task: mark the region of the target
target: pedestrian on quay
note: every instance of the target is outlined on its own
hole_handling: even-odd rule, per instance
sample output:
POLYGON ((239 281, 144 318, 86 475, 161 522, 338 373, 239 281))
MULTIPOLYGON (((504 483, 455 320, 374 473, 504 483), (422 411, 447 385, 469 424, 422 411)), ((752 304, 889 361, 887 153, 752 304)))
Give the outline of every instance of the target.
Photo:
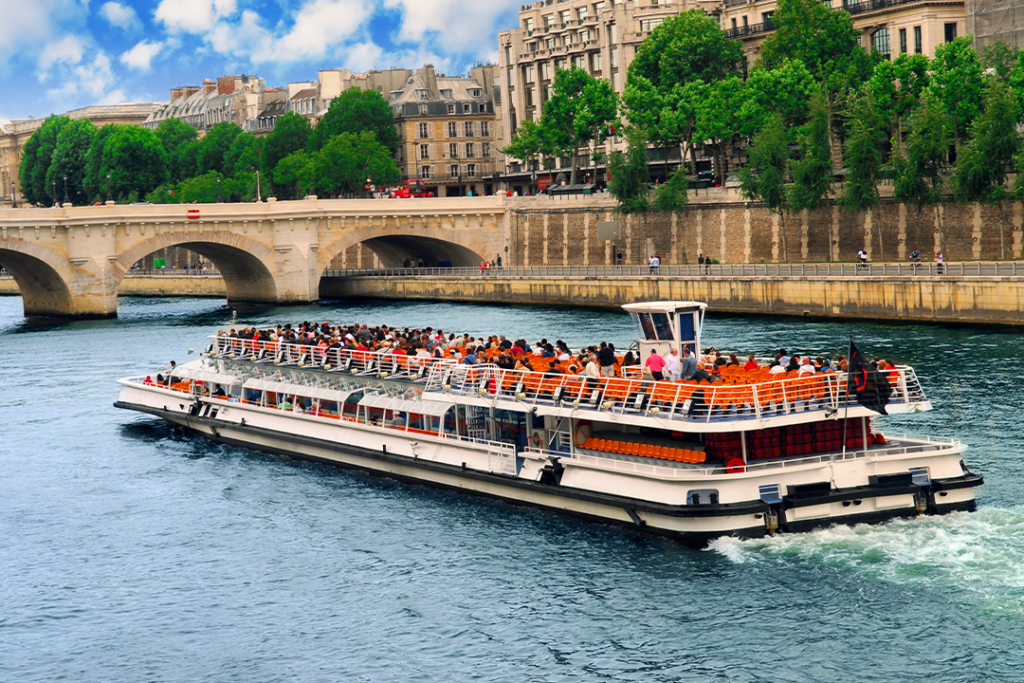
POLYGON ((705 264, 705 258, 702 253, 699 253, 697 261, 698 263, 698 275, 702 274, 705 264))
POLYGON ((943 255, 941 251, 939 251, 936 256, 937 270, 937 275, 943 275, 944 259, 943 255))

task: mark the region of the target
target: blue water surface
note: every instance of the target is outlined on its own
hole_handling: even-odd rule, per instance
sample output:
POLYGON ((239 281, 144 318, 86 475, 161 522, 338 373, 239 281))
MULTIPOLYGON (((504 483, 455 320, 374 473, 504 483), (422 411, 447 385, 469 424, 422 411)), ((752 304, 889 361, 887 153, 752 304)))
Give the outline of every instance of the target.
POLYGON ((194 299, 121 299, 118 320, 62 323, 24 321, 19 297, 0 300, 0 681, 262 681, 510 681, 1021 681, 1024 677, 1024 477, 1020 423, 1024 370, 1017 335, 991 331, 723 317, 708 313, 707 342, 742 352, 842 352, 852 333, 863 352, 915 366, 936 409, 926 414, 886 418, 883 432, 956 436, 970 445, 966 460, 987 478, 975 513, 825 530, 758 541, 719 540, 702 552, 609 526, 209 443, 149 417, 114 409, 116 378, 158 370, 173 358, 181 363, 221 326, 308 320, 412 325, 583 344, 606 339, 627 346, 634 333, 625 314, 455 304, 366 302, 232 311, 219 301, 194 299))

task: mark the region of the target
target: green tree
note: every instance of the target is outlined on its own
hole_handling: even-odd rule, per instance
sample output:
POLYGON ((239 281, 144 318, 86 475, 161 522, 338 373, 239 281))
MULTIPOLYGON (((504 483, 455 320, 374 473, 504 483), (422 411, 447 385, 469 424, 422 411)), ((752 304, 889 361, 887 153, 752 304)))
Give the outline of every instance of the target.
MULTIPOLYGON (((870 88, 865 88, 865 92, 851 103, 844 159, 846 164, 846 175, 842 193, 837 202, 849 211, 859 213, 873 209, 879 205, 880 199, 878 189, 882 167, 882 152, 886 139, 882 114, 873 100, 870 88)), ((884 259, 882 224, 878 220, 880 256, 884 259)))
POLYGON ((625 112, 632 125, 642 127, 650 143, 662 149, 685 142, 693 151, 694 106, 697 102, 695 84, 712 84, 738 73, 743 61, 742 43, 727 38, 716 19, 696 8, 665 19, 639 46, 629 68, 622 98, 625 112))
POLYGON ((546 143, 543 137, 543 132, 536 120, 525 120, 517 128, 509 144, 501 150, 507 157, 522 160, 528 164, 536 160, 536 156, 551 154, 551 150, 546 147, 546 143))
MULTIPOLYGON (((823 3, 819 0, 779 0, 771 19, 777 29, 765 39, 759 63, 773 68, 787 60, 801 61, 825 93, 831 131, 836 124, 834 117, 836 112, 842 108, 844 98, 870 77, 874 64, 881 57, 869 55, 860 45, 860 32, 854 28, 851 15, 843 10, 831 8, 829 3, 823 3)), ((840 158, 835 136, 833 136, 834 159, 840 158)))
POLYGON ((83 187, 87 200, 91 201, 106 200, 106 184, 105 171, 102 171, 103 165, 103 152, 108 137, 119 129, 119 125, 107 125, 100 128, 93 137, 87 154, 83 178, 83 187))
POLYGON ((811 94, 816 88, 815 80, 802 62, 794 60, 785 60, 769 69, 762 66, 755 67, 750 73, 745 85, 746 95, 741 116, 743 123, 743 134, 748 137, 752 137, 768 123, 773 116, 781 116, 786 130, 791 131, 806 121, 809 115, 809 105, 811 94))
POLYGON ((351 88, 333 99, 326 113, 309 138, 307 151, 314 152, 320 150, 330 138, 343 133, 352 133, 373 132, 377 140, 386 146, 392 155, 396 153, 400 142, 391 107, 381 94, 375 91, 351 88))
POLYGON ((202 139, 198 141, 196 170, 197 174, 205 174, 212 170, 225 175, 225 158, 234 140, 242 131, 240 127, 230 122, 221 122, 213 126, 202 139))
POLYGON ((109 172, 111 192, 116 200, 125 200, 132 196, 144 197, 155 188, 167 181, 167 155, 159 139, 153 131, 136 126, 122 125, 116 127, 105 137, 99 174, 105 184, 105 176, 109 172))
POLYGON ((181 179, 192 177, 195 173, 195 164, 193 158, 191 165, 185 161, 186 157, 184 150, 190 147, 194 152, 198 135, 195 128, 178 118, 169 118, 161 122, 155 130, 156 135, 160 140, 168 156, 169 164, 169 172, 172 179, 181 179))
POLYGON ((578 150, 593 143, 599 144, 607 138, 617 113, 617 98, 607 80, 596 79, 581 68, 574 67, 567 70, 557 70, 553 84, 553 94, 544 106, 544 111, 538 125, 545 150, 551 153, 571 158, 571 184, 577 184, 578 150))
POLYGON ((242 173, 250 173, 261 166, 261 153, 264 143, 264 139, 258 138, 250 133, 244 131, 236 136, 225 155, 225 173, 232 177, 242 173))
POLYGON ((982 65, 986 70, 990 70, 995 77, 1000 80, 1008 80, 1012 71, 1020 56, 1021 52, 1017 47, 1009 45, 1000 39, 985 46, 982 57, 982 65))
POLYGON ((688 206, 688 183, 685 167, 680 166, 670 177, 667 182, 656 188, 654 204, 658 211, 669 213, 680 211, 688 206))
POLYGON ((794 212, 817 209, 827 200, 833 182, 833 169, 830 148, 831 143, 827 103, 823 92, 818 90, 811 97, 809 122, 802 128, 799 138, 799 157, 791 162, 792 183, 788 189, 788 202, 794 212))
POLYGON ((19 173, 19 183, 22 197, 29 202, 41 206, 53 205, 55 199, 54 190, 47 177, 59 133, 72 120, 65 116, 51 116, 46 119, 38 130, 30 136, 23 149, 19 173))
POLYGON ((60 130, 46 180, 51 186, 56 183, 58 190, 58 197, 64 198, 65 177, 68 197, 74 205, 81 205, 89 203, 89 198, 83 187, 88 152, 97 130, 88 119, 70 121, 60 130))
POLYGON ((705 149, 711 152, 714 159, 715 179, 718 184, 724 186, 727 176, 729 152, 742 129, 741 113, 746 99, 746 92, 740 77, 733 76, 705 87, 705 93, 696 106, 696 115, 694 133, 695 139, 703 141, 705 149))
POLYGON ((885 118, 884 125, 888 126, 894 139, 899 141, 902 147, 903 133, 903 122, 928 87, 931 61, 926 55, 902 53, 894 61, 884 60, 877 63, 871 77, 865 86, 870 94, 874 104, 879 110, 879 114, 885 118))
MULTIPOLYGON (((941 201, 945 183, 942 175, 946 165, 946 158, 950 145, 950 131, 952 127, 942 103, 925 93, 909 119, 910 132, 905 145, 905 152, 895 144, 889 167, 894 186, 894 199, 899 202, 916 203, 919 209, 924 206, 934 206, 941 201)), ((935 210, 940 242, 942 238, 941 212, 935 210)))
POLYGON ((276 169, 278 163, 287 156, 297 151, 306 150, 311 134, 311 129, 308 120, 293 112, 289 112, 277 119, 274 130, 266 138, 261 150, 260 165, 263 173, 269 175, 276 169))
POLYGON ((176 149, 173 155, 169 159, 169 172, 173 180, 183 180, 198 176, 199 154, 202 148, 199 140, 191 140, 183 143, 176 149))
POLYGON ((786 262, 788 262, 788 249, 785 230, 785 211, 787 207, 786 174, 789 158, 789 145, 781 116, 777 115, 753 138, 748 165, 738 171, 741 192, 747 199, 760 202, 772 213, 779 215, 782 224, 783 248, 786 262))
POLYGON ((273 173, 273 181, 278 190, 288 190, 293 198, 298 198, 299 189, 301 184, 308 189, 309 166, 312 159, 304 150, 298 150, 288 155, 277 164, 273 173))
POLYGON ((640 215, 644 221, 644 243, 645 257, 647 248, 646 231, 646 214, 651 209, 648 196, 649 182, 647 147, 647 141, 643 130, 638 127, 632 127, 626 131, 627 149, 625 155, 619 150, 613 150, 609 156, 608 169, 608 191, 617 202, 616 212, 623 215, 640 215))
POLYGON ((333 137, 326 144, 309 162, 312 169, 313 186, 318 194, 365 195, 365 185, 386 185, 399 182, 401 174, 388 148, 377 141, 372 131, 365 131, 359 134, 343 133, 333 137))
POLYGON ((971 126, 971 140, 965 144, 958 158, 951 182, 957 201, 999 206, 1000 217, 1001 258, 1005 258, 1005 248, 1003 202, 1009 197, 1006 187, 1008 171, 1020 146, 1020 135, 1017 129, 1017 121, 1020 115, 1017 102, 1005 81, 993 79, 988 84, 984 93, 983 110, 971 126))
POLYGON ((932 98, 943 105, 951 120, 950 130, 952 134, 954 147, 959 152, 961 140, 966 137, 973 121, 980 112, 984 82, 983 67, 975 49, 972 36, 964 36, 938 46, 932 65, 930 91, 932 98))

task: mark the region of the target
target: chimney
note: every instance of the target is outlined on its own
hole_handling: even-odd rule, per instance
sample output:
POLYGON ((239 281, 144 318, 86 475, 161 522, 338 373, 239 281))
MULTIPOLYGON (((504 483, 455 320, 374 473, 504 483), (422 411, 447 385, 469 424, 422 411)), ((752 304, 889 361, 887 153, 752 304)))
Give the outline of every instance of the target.
POLYGON ((435 70, 433 64, 425 64, 421 71, 426 86, 435 98, 440 96, 437 85, 437 80, 435 70))
POLYGON ((223 76, 218 78, 217 83, 217 87, 218 95, 225 95, 233 93, 235 90, 235 76, 223 76))
POLYGON ((216 90, 217 90, 217 85, 212 80, 208 79, 204 79, 203 88, 206 94, 208 94, 216 90))

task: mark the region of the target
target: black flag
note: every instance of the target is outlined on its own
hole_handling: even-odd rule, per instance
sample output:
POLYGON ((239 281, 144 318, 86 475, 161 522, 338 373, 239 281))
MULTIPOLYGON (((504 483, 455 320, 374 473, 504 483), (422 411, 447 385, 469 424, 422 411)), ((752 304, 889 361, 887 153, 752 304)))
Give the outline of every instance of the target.
POLYGON ((855 394, 858 402, 865 407, 881 414, 888 414, 884 407, 889 401, 892 390, 887 377, 875 367, 866 362, 851 338, 848 376, 847 395, 855 394))

